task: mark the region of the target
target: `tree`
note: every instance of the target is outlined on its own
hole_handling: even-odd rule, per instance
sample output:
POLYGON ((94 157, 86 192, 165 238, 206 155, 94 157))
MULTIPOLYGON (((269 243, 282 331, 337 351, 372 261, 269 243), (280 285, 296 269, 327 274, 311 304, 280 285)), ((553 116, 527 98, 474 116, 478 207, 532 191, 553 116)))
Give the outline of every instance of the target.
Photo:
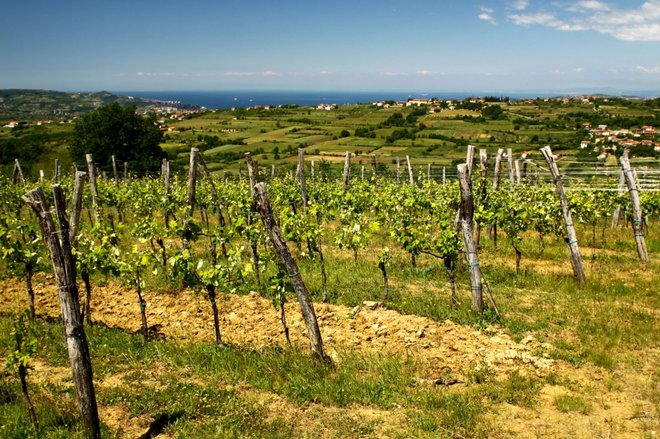
POLYGON ((93 154, 95 162, 100 169, 110 172, 112 168, 112 154, 118 162, 129 162, 130 169, 137 174, 143 174, 156 171, 160 168, 161 159, 167 156, 159 145, 162 139, 162 134, 156 124, 153 117, 146 118, 136 114, 134 105, 123 108, 116 102, 102 107, 86 115, 75 124, 74 135, 70 148, 73 160, 79 163, 85 163, 85 153, 93 154))

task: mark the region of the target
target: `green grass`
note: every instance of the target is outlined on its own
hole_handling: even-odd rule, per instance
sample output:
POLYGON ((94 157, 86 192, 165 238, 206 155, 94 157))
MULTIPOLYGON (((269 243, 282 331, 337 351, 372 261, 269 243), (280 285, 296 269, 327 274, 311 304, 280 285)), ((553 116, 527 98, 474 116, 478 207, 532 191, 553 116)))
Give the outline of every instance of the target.
MULTIPOLYGON (((511 382, 489 383, 484 390, 472 389, 463 394, 456 395, 441 388, 418 387, 417 365, 413 359, 383 355, 343 352, 335 364, 320 363, 305 353, 292 349, 266 349, 257 351, 233 347, 218 350, 211 344, 183 344, 173 340, 144 342, 140 336, 93 325, 87 329, 96 382, 102 382, 110 376, 121 376, 122 385, 109 387, 96 385, 99 405, 121 407, 132 416, 166 417, 169 421, 165 431, 172 435, 195 436, 224 432, 222 438, 240 434, 249 437, 290 437, 294 428, 293 421, 283 413, 281 418, 267 416, 264 406, 258 404, 259 392, 281 396, 293 406, 303 407, 308 404, 319 404, 324 407, 349 407, 360 406, 390 409, 402 407, 456 432, 476 432, 484 427, 481 417, 485 410, 481 401, 483 392, 494 395, 512 386, 511 382), (238 391, 246 386, 250 391, 238 391)), ((79 436, 72 390, 64 387, 30 386, 45 437, 79 436)), ((30 427, 15 377, 6 376, 1 387, 0 423, 7 433, 6 437, 30 437, 30 427)), ((40 343, 37 358, 51 366, 66 367, 60 324, 37 321, 33 327, 40 340, 50 339, 52 343, 40 343)), ((345 433, 367 432, 374 428, 368 422, 357 426, 342 416, 332 421, 339 430, 346 429, 345 433)), ((2 345, 8 342, 7 328, 10 318, 1 317, 2 345)))
POLYGON ((554 404, 557 409, 558 410, 563 413, 569 413, 574 412, 586 415, 590 414, 593 410, 592 404, 579 396, 562 395, 558 396, 554 399, 554 404))

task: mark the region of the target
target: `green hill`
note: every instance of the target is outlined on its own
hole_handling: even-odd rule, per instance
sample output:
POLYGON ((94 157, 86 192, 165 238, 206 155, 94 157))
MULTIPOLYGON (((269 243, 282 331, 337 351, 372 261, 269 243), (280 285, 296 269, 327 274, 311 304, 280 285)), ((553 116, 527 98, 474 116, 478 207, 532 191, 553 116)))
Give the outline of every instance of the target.
POLYGON ((115 102, 125 105, 134 105, 140 108, 150 107, 154 103, 137 98, 131 98, 124 96, 118 96, 105 91, 97 92, 66 92, 46 90, 22 89, 5 89, 0 91, 0 121, 7 120, 33 120, 53 118, 70 118, 93 110, 101 106, 115 102))

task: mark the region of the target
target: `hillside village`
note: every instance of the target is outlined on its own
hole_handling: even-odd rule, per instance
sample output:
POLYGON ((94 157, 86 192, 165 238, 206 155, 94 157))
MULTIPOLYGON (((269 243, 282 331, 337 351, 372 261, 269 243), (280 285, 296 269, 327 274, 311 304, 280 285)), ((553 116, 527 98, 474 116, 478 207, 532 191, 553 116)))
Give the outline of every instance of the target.
POLYGON ((589 134, 589 139, 583 140, 580 144, 579 149, 591 149, 594 153, 599 153, 598 160, 605 160, 607 156, 619 150, 629 149, 634 156, 635 149, 641 147, 653 148, 654 151, 660 152, 660 140, 656 136, 656 130, 654 126, 647 125, 634 129, 617 129, 611 128, 604 124, 592 127, 590 123, 586 122, 582 126, 589 134))

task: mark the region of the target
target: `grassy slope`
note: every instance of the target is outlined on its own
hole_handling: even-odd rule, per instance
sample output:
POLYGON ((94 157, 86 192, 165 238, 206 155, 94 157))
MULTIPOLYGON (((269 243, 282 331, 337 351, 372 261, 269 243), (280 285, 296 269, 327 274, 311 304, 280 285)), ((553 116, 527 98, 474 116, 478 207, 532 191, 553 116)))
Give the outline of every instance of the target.
MULTIPOLYGON (((108 435, 137 436, 155 419, 166 419, 165 432, 171 436, 284 437, 324 434, 328 437, 357 437, 361 436, 412 437, 443 435, 459 437, 507 437, 524 432, 550 437, 585 434, 580 425, 590 425, 586 431, 603 433, 608 424, 612 433, 642 434, 658 427, 658 362, 658 263, 655 259, 646 267, 638 265, 629 230, 606 231, 606 241, 597 240, 595 259, 583 243, 583 253, 588 269, 588 285, 581 289, 572 282, 565 246, 559 242, 545 242, 543 248, 534 235, 524 237, 522 274, 516 275, 511 251, 503 239, 497 252, 489 239, 483 239, 482 266, 505 318, 502 322, 474 315, 468 308, 468 273, 460 273, 458 285, 463 304, 457 311, 450 308, 448 286, 441 266, 434 259, 420 258, 416 269, 410 268, 408 257, 396 251, 390 270, 392 289, 387 306, 405 313, 426 316, 437 321, 448 319, 484 330, 500 326, 518 340, 531 336, 540 342, 549 343, 551 356, 559 361, 556 372, 541 379, 512 373, 498 379, 489 368, 474 364, 465 384, 448 388, 418 384, 422 365, 411 351, 412 356, 345 350, 334 366, 320 365, 305 352, 273 346, 259 349, 238 345, 218 351, 210 344, 171 340, 146 342, 121 330, 95 326, 88 329, 100 404, 108 435), (617 412, 619 398, 635 406, 626 412, 617 412), (546 419, 556 418, 559 424, 548 430, 546 419), (504 421, 509 415, 519 418, 514 424, 504 421)), ((31 384, 45 437, 79 437, 69 381, 53 379, 68 374, 64 344, 40 342, 31 384)), ((381 279, 375 268, 379 244, 373 241, 354 265, 351 253, 327 248, 331 302, 351 306, 381 297, 381 279)), ((0 385, 3 437, 21 437, 30 430, 15 376, 7 375, 0 385)), ((317 300, 321 283, 316 262, 301 259, 301 272, 317 300)), ((59 322, 39 322, 34 329, 39 340, 62 340, 59 322)), ((10 346, 11 318, 0 318, 0 346, 10 346)), ((650 230, 648 241, 651 255, 660 251, 660 232, 656 224, 650 230)))

